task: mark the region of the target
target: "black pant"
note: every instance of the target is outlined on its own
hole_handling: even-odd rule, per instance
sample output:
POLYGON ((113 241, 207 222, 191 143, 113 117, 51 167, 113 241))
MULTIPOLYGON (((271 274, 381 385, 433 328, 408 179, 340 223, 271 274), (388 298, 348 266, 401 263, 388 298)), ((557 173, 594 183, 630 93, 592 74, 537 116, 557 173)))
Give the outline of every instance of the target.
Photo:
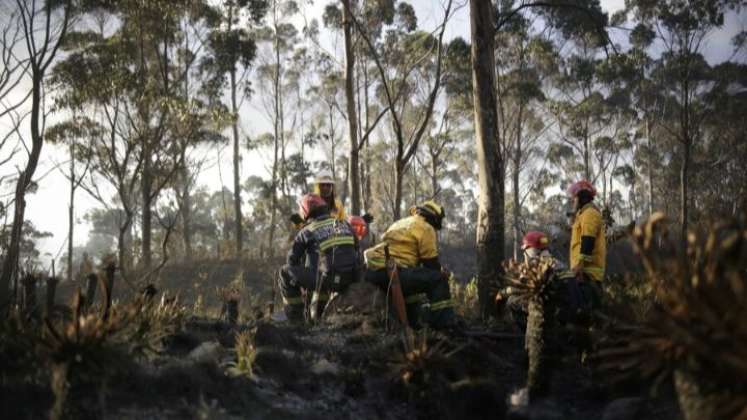
POLYGON ((319 273, 310 267, 285 265, 280 269, 279 286, 286 314, 289 319, 293 321, 303 320, 305 304, 310 304, 312 317, 316 313, 320 314, 329 300, 331 292, 343 292, 353 281, 355 277, 354 270, 338 273, 319 273), (304 298, 304 291, 306 295, 306 302, 304 298))
MULTIPOLYGON (((418 320, 422 320, 435 328, 441 328, 451 325, 454 320, 453 302, 450 293, 449 284, 440 271, 421 267, 399 268, 399 277, 401 289, 407 303, 408 320, 414 328, 420 327, 418 320), (421 294, 425 295, 424 303, 414 298, 421 294)), ((366 271, 365 279, 386 291, 389 286, 389 278, 385 269, 366 271)))

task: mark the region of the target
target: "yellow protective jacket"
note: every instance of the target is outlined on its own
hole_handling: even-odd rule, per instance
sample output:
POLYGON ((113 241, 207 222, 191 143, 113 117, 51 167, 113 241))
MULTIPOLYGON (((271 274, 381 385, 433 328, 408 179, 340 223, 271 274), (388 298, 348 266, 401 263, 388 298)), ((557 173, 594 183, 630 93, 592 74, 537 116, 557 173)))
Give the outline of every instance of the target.
POLYGON ((367 250, 364 254, 368 268, 376 270, 385 267, 385 255, 384 246, 388 244, 390 254, 395 260, 399 267, 416 267, 424 260, 438 258, 437 234, 434 228, 420 215, 412 215, 396 222, 389 227, 383 236, 381 243, 367 250))
POLYGON ((596 281, 601 281, 604 276, 606 265, 606 244, 605 227, 602 215, 598 208, 591 203, 588 203, 577 211, 574 223, 572 229, 570 248, 570 266, 573 268, 580 265, 583 272, 596 281), (583 237, 594 238, 593 245, 591 252, 582 249, 583 237))
POLYGON ((346 218, 346 213, 342 204, 340 200, 336 198, 335 197, 334 203, 335 201, 335 207, 330 209, 330 215, 334 218, 339 221, 344 221, 346 218))

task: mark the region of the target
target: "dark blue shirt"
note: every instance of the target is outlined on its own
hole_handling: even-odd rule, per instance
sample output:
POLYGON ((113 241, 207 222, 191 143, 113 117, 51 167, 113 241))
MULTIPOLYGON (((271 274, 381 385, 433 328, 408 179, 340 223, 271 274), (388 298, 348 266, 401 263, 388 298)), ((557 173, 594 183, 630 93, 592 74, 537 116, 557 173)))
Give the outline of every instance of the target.
POLYGON ((315 271, 318 270, 322 273, 335 272, 339 273, 351 271, 355 269, 357 259, 356 252, 356 240, 351 227, 346 221, 340 221, 325 214, 316 218, 302 229, 296 236, 287 257, 287 264, 291 266, 303 265, 306 261, 304 257, 308 257, 308 267, 315 271))

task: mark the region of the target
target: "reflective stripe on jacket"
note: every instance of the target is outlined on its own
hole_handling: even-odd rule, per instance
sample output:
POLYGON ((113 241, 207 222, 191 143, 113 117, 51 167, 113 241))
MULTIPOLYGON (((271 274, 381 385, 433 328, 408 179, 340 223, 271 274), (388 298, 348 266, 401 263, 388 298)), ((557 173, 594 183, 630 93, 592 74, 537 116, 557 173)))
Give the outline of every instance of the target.
POLYGON ((324 215, 315 219, 304 227, 295 237, 287 258, 287 264, 291 266, 303 265, 305 261, 304 257, 308 257, 308 266, 315 270, 319 270, 323 273, 332 272, 345 272, 354 270, 357 262, 356 243, 352 229, 347 222, 337 220, 328 215, 324 215), (320 252, 323 257, 323 263, 320 267, 320 252))

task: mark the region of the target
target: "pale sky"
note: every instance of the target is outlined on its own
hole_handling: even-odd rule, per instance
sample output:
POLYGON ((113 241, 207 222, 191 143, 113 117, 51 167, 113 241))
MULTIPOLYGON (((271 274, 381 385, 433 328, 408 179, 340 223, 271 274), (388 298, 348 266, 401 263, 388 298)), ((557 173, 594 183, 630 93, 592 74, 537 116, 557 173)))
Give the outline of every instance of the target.
MULTIPOLYGON (((54 236, 40 244, 43 253, 49 253, 57 259, 66 251, 67 231, 67 214, 69 189, 67 181, 57 170, 51 170, 56 162, 65 161, 65 157, 51 145, 44 145, 40 164, 36 172, 37 179, 43 174, 50 172, 41 182, 38 192, 27 197, 27 215, 40 230, 51 232, 54 236)), ((232 171, 231 148, 227 147, 221 151, 215 150, 206 151, 213 165, 202 173, 198 181, 199 185, 207 185, 211 191, 220 189, 220 174, 225 185, 231 187, 232 171), (217 164, 219 151, 221 155, 220 165, 217 164)), ((709 61, 720 61, 731 53, 730 40, 732 35, 745 28, 745 12, 739 16, 731 15, 727 19, 724 29, 710 37, 705 53, 709 61)), ((258 110, 258 101, 254 100, 244 106, 241 111, 242 131, 252 137, 270 130, 271 126, 258 110)), ((443 13, 443 8, 437 0, 411 0, 418 17, 419 26, 427 30, 435 28, 443 13)), ((469 40, 469 12, 466 0, 455 0, 455 7, 460 8, 448 24, 446 35, 448 39, 459 36, 469 40)), ((267 176, 267 162, 270 155, 265 151, 243 152, 242 180, 251 175, 267 176)), ((76 198, 76 219, 80 220, 89 209, 98 206, 97 202, 91 198, 83 190, 78 190, 76 198)), ((313 5, 306 5, 304 13, 307 19, 320 16, 326 1, 316 0, 313 5)), ((76 225, 75 244, 80 245, 87 241, 88 226, 82 221, 76 225)), ((624 6, 624 0, 601 0, 602 7, 611 14, 624 6)), ((342 57, 339 41, 332 37, 327 36, 321 41, 325 48, 338 51, 337 57, 342 57)), ((300 17, 295 20, 299 27, 303 25, 304 18, 300 17)), ((13 190, 9 185, 4 185, 4 191, 13 190)), ((613 33, 613 41, 622 35, 613 33)), ((6 166, 4 173, 8 173, 10 168, 6 166)), ((5 124, 0 124, 1 133, 5 124)))

